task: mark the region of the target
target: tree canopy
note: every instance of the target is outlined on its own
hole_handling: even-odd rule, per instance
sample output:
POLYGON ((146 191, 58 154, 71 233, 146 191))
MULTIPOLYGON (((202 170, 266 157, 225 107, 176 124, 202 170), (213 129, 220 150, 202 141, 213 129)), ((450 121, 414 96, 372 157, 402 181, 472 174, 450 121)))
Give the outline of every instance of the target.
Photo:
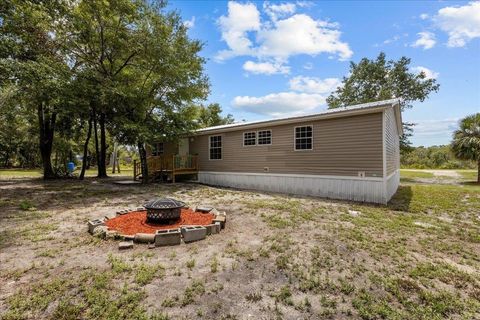
POLYGON ((452 150, 455 156, 460 159, 465 160, 472 160, 477 162, 478 167, 478 171, 477 182, 480 183, 480 113, 477 113, 466 117, 459 122, 459 129, 453 133, 453 139, 451 145, 452 150))
POLYGON ((206 127, 230 124, 234 122, 234 117, 230 114, 224 117, 221 116, 222 110, 221 106, 217 103, 212 103, 206 106, 199 106, 198 123, 199 127, 206 127))
MULTIPOLYGON (((209 93, 209 81, 204 72, 205 59, 199 54, 204 44, 190 37, 178 13, 166 11, 165 1, 143 1, 121 0, 112 1, 94 0, 71 1, 63 0, 39 1, 7 0, 0 7, 0 86, 2 97, 9 98, 0 106, 10 124, 28 123, 29 131, 37 138, 45 178, 57 177, 56 161, 52 166, 52 152, 64 158, 74 152, 83 154, 84 161, 91 154, 95 155, 99 177, 106 177, 107 154, 112 141, 138 146, 141 155, 147 142, 161 138, 174 139, 199 127, 233 121, 230 115, 223 119, 219 114, 222 108, 216 104, 198 108, 209 93)), ((6 151, 1 154, 3 163, 10 163, 14 153, 19 153, 19 141, 10 141, 1 135, 0 140, 6 151)), ((15 133, 15 127, 0 123, 4 132, 15 133)), ((61 159, 60 166, 67 162, 61 159)))

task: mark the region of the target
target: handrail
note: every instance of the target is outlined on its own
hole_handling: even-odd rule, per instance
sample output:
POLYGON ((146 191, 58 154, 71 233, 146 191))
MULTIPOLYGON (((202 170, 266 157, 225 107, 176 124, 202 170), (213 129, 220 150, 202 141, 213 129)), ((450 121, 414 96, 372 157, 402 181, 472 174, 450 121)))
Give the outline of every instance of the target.
MULTIPOLYGON (((187 172, 198 171, 198 155, 163 155, 159 156, 147 156, 147 163, 149 175, 153 174, 156 172, 171 172, 173 176, 176 173, 180 174, 183 172, 187 172)), ((134 180, 141 175, 141 163, 134 160, 134 180)))
POLYGON ((173 168, 171 169, 178 170, 197 170, 198 168, 198 156, 194 155, 173 155, 173 168))

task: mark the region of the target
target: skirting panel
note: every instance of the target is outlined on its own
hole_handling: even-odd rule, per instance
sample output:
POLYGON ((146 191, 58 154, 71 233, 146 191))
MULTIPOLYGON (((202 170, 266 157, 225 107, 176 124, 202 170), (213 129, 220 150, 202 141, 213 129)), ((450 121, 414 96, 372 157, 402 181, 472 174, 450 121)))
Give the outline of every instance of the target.
POLYGON ((387 200, 384 180, 381 177, 376 179, 372 178, 361 179, 354 177, 337 177, 306 175, 292 175, 270 174, 246 173, 224 172, 204 172, 200 171, 198 174, 198 182, 210 185, 249 189, 294 194, 315 196, 336 199, 350 200, 364 202, 380 203, 385 204, 387 200))
POLYGON ((388 177, 387 176, 386 187, 386 194, 387 196, 386 201, 388 202, 393 196, 396 192, 398 188, 400 181, 400 170, 397 169, 395 173, 394 173, 388 177))

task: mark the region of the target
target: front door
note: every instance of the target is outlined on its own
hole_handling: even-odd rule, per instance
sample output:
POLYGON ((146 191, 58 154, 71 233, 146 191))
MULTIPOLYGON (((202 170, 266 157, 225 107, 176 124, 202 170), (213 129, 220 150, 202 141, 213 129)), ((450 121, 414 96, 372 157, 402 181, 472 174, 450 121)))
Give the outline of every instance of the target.
POLYGON ((180 155, 188 155, 189 153, 189 142, 188 138, 184 138, 179 140, 178 149, 179 156, 180 155))

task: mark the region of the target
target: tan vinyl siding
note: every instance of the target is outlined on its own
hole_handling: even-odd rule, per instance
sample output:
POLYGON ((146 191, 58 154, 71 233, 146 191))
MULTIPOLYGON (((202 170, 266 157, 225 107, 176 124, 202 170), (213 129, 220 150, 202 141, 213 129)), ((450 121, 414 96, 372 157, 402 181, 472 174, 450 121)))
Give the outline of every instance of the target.
POLYGON ((389 108, 385 110, 385 140, 386 162, 386 175, 388 176, 395 172, 399 168, 400 164, 399 143, 399 136, 397 130, 394 108, 389 108))
POLYGON ((252 129, 232 131, 222 133, 222 160, 209 160, 208 141, 210 134, 195 136, 190 142, 190 154, 199 154, 199 169, 203 171, 264 173, 267 166, 269 173, 353 176, 358 176, 358 171, 365 171, 368 177, 382 177, 383 167, 382 150, 382 112, 345 117, 264 127, 259 126, 256 130, 272 129, 272 145, 243 146, 243 133, 252 131, 252 129), (294 128, 302 125, 313 125, 313 150, 294 151, 294 128))

